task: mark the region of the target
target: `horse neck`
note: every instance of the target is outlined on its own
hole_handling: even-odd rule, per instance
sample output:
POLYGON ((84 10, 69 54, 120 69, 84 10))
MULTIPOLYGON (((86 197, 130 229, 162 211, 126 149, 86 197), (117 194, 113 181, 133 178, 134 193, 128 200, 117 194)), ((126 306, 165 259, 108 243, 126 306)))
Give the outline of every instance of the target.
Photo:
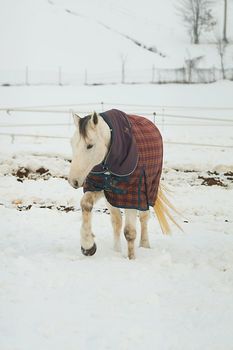
POLYGON ((99 119, 100 124, 100 128, 105 144, 109 150, 110 147, 111 141, 111 131, 109 126, 104 120, 101 116, 99 119))

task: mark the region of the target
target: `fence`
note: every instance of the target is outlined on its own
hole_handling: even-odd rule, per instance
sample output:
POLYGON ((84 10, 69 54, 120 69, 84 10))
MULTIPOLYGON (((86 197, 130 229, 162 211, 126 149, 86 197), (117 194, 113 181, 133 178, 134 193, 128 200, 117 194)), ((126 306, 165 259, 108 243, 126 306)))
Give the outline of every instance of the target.
MULTIPOLYGON (((103 110, 111 108, 113 103, 104 102, 82 103, 74 105, 48 105, 32 107, 8 107, 0 108, 0 115, 9 115, 9 122, 5 121, 0 123, 0 138, 5 137, 10 138, 13 144, 17 138, 26 138, 34 140, 42 139, 58 139, 66 141, 70 139, 69 135, 64 133, 64 127, 70 128, 73 123, 70 112, 74 111, 83 115, 91 112, 91 110, 103 110), (42 129, 45 127, 62 127, 62 133, 47 135, 43 133, 48 129, 42 129), (58 122, 57 118, 49 120, 48 117, 59 114, 63 115, 63 119, 58 122), (42 120, 30 118, 34 113, 46 117, 42 120), (25 113, 30 115, 26 119, 26 123, 20 123, 20 116, 25 116, 25 113), (18 118, 12 119, 13 114, 18 118)), ((180 106, 170 106, 130 104, 120 104, 114 103, 114 106, 123 109, 127 112, 134 110, 137 114, 145 116, 152 121, 164 131, 170 127, 172 127, 173 132, 175 127, 182 131, 184 127, 187 133, 187 127, 190 127, 192 131, 194 127, 205 129, 211 131, 211 141, 213 138, 213 127, 219 133, 219 127, 227 128, 231 132, 233 125, 233 116, 232 118, 233 107, 224 107, 180 106), (200 112, 205 114, 206 115, 200 116, 200 112)), ((233 144, 220 143, 216 142, 209 142, 204 129, 205 142, 201 143, 199 138, 193 141, 185 140, 182 136, 182 141, 174 140, 170 139, 164 140, 165 144, 185 146, 192 146, 208 148, 233 149, 233 144)))
POLYGON ((162 69, 153 67, 150 69, 142 69, 134 70, 130 69, 121 71, 103 72, 96 73, 86 70, 82 73, 64 71, 61 66, 54 70, 33 70, 28 67, 23 70, 11 70, 0 71, 0 85, 4 86, 29 85, 84 85, 121 84, 119 83, 131 84, 150 83, 155 84, 178 83, 211 83, 223 79, 233 80, 233 68, 225 69, 223 73, 221 69, 214 67, 206 69, 198 68, 192 68, 184 67, 172 69, 162 69))

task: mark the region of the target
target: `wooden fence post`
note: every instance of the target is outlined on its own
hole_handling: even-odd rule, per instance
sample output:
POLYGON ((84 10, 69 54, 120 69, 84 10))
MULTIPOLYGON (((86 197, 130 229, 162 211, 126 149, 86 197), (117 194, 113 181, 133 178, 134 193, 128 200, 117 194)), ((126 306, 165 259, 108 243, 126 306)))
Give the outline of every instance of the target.
POLYGON ((25 83, 28 87, 29 83, 29 70, 28 66, 26 66, 25 75, 25 83))
POLYGON ((84 85, 88 85, 87 71, 87 69, 85 69, 84 76, 84 85))
POLYGON ((152 68, 152 76, 151 83, 154 83, 155 75, 155 66, 153 63, 152 68))
POLYGON ((62 68, 63 67, 59 66, 58 71, 58 83, 61 87, 62 85, 62 68))

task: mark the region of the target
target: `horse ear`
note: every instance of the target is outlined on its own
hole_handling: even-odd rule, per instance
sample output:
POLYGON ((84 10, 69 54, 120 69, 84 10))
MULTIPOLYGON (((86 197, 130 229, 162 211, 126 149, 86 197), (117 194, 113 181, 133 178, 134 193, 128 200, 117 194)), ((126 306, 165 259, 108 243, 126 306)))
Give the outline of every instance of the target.
POLYGON ((90 122, 93 128, 94 127, 98 124, 98 116, 96 112, 94 111, 91 117, 90 122))
POLYGON ((74 122, 74 124, 77 126, 75 127, 79 127, 79 122, 80 118, 77 114, 73 113, 72 114, 74 122))

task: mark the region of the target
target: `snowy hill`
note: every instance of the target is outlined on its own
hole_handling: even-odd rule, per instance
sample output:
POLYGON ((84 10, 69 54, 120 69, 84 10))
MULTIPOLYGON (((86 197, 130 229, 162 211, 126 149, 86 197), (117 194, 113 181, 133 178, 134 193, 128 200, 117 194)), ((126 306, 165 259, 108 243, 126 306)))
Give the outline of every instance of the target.
MULTIPOLYGON (((216 33, 222 33, 222 20, 223 6, 222 2, 218 2, 214 9, 218 22, 215 32, 202 37, 202 44, 197 46, 190 45, 188 36, 180 18, 175 11, 175 0, 156 1, 152 0, 145 0, 142 7, 141 1, 126 0, 110 1, 103 0, 99 1, 83 0, 78 1, 70 0, 39 0, 35 1, 25 0, 18 1, 12 0, 0 0, 0 35, 1 49, 4 54, 0 56, 0 70, 7 69, 24 69, 26 65, 33 69, 53 69, 61 65, 64 69, 82 73, 87 69, 93 72, 112 72, 116 70, 121 71, 122 59, 125 59, 127 68, 151 68, 151 66, 172 68, 183 66, 185 58, 205 55, 201 65, 211 67, 220 63, 216 48, 214 44, 216 33)), ((233 20, 232 13, 233 2, 229 0, 229 37, 233 38, 233 30, 231 24, 233 20)), ((228 49, 228 65, 232 67, 232 47, 228 49)))

